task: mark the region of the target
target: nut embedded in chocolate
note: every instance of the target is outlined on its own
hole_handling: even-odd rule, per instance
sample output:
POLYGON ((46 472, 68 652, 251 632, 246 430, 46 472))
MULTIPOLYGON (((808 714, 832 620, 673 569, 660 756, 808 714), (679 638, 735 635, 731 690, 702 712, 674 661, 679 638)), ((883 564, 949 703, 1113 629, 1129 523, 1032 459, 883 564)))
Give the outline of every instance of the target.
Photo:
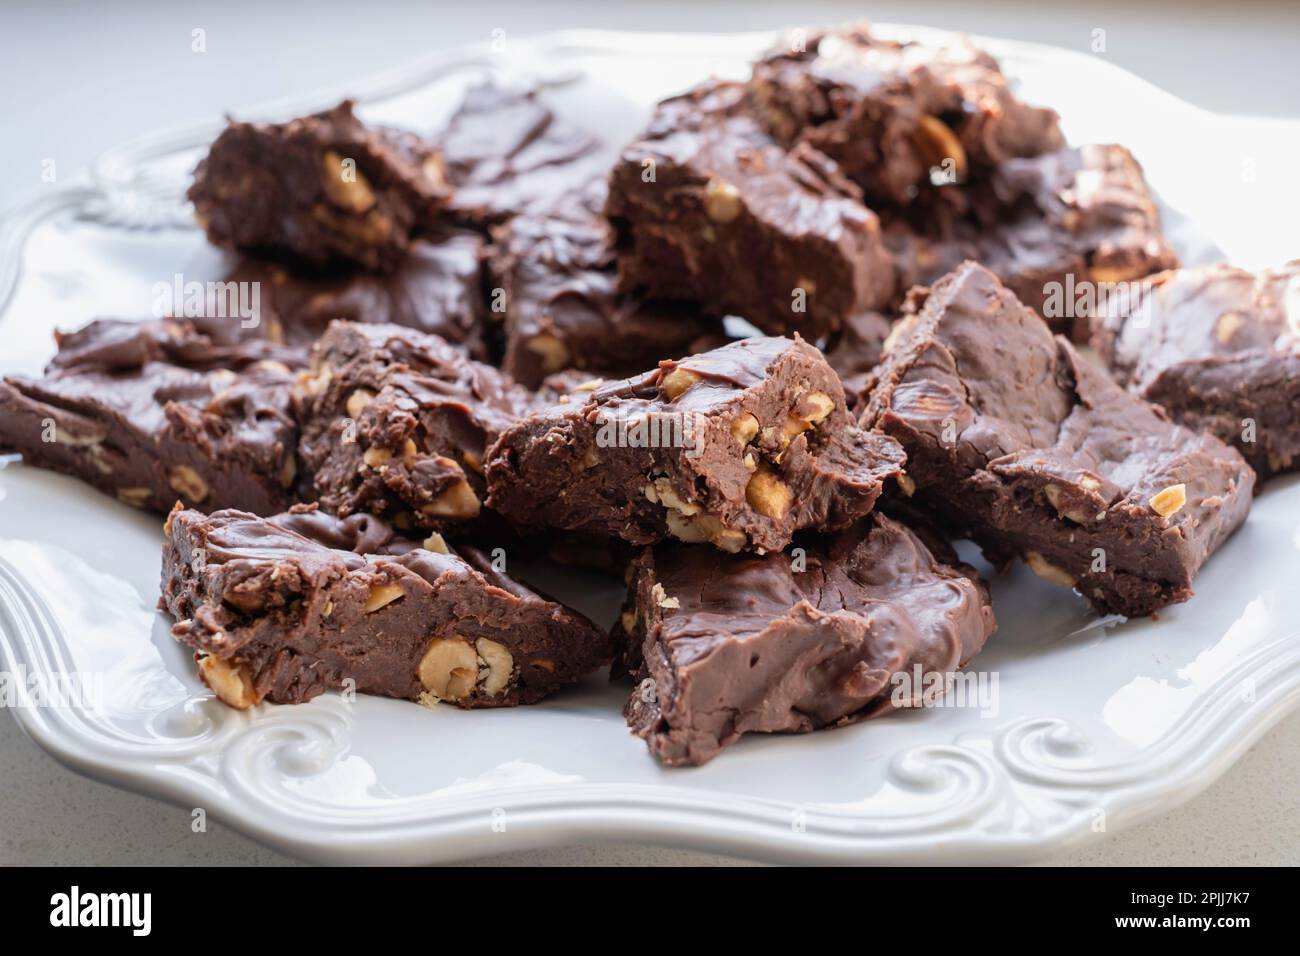
POLYGON ((1210 435, 1196 434, 1170 422, 1160 410, 1126 392, 1085 360, 982 266, 967 262, 932 287, 875 374, 861 423, 899 440, 908 453, 908 474, 916 486, 909 502, 936 515, 953 535, 970 535, 995 559, 1019 554, 1045 580, 1077 588, 1101 611, 1139 617, 1190 597, 1193 575, 1246 517, 1256 476, 1237 452, 1210 435))
POLYGON ((59 350, 41 378, 11 377, 0 380, 0 449, 21 452, 27 464, 72 475, 132 506, 166 513, 177 500, 206 508, 238 507, 266 515, 285 508, 296 476, 295 455, 297 428, 289 411, 293 374, 286 362, 301 364, 306 356, 259 338, 223 344, 189 320, 126 321, 98 320, 77 331, 59 336, 59 350))
POLYGON ((904 458, 894 441, 860 431, 852 422, 838 378, 816 349, 799 339, 753 338, 681 360, 662 362, 657 370, 626 380, 610 382, 537 413, 504 431, 489 451, 486 463, 489 507, 524 529, 549 527, 608 534, 638 545, 671 537, 690 542, 708 542, 725 551, 780 549, 801 528, 828 530, 844 527, 870 511, 886 479, 901 472, 904 458))
POLYGON ((224 703, 242 709, 262 702, 300 703, 351 680, 359 692, 435 704, 443 700, 468 709, 534 703, 610 660, 610 639, 587 619, 497 572, 484 556, 474 551, 431 550, 396 536, 389 525, 366 514, 340 519, 302 505, 268 519, 229 509, 206 515, 177 506, 166 522, 160 604, 176 619, 172 634, 195 650, 201 677, 224 703))
POLYGON ((805 146, 789 151, 773 142, 748 109, 742 85, 712 82, 660 103, 646 131, 623 151, 612 172, 606 210, 618 232, 620 287, 655 297, 697 303, 708 315, 739 315, 770 334, 796 332, 817 341, 857 312, 887 303, 894 292, 892 260, 882 244, 877 217, 862 204, 860 193, 825 156, 805 146))
POLYGON ((323 508, 342 516, 368 511, 411 528, 437 529, 477 518, 486 489, 481 470, 486 447, 500 431, 538 406, 541 402, 491 366, 476 362, 437 337, 394 326, 334 322, 313 350, 311 368, 300 377, 295 393, 295 408, 303 429, 299 449, 323 508))
POLYGON ((1174 420, 1195 431, 1209 432, 1237 448, 1263 479, 1300 468, 1300 308, 1300 260, 1278 269, 1255 273, 1221 264, 1168 272, 1149 280, 1126 305, 1094 320, 1093 343, 1118 380, 1136 395, 1161 406, 1174 420))
POLYGON ((862 188, 871 203, 900 204, 927 197, 934 192, 933 169, 952 176, 945 182, 961 182, 1015 157, 1032 156, 1060 148, 1064 144, 1055 111, 1029 105, 1015 97, 995 58, 965 39, 943 46, 897 42, 876 36, 862 24, 814 33, 798 46, 785 40, 756 63, 749 86, 758 114, 777 138, 788 145, 806 143, 829 155, 862 188))
POLYGON ((351 266, 387 272, 399 264, 416 231, 433 225, 435 215, 447 200, 449 189, 432 148, 412 134, 396 130, 367 127, 354 116, 350 100, 329 110, 280 124, 229 122, 198 166, 188 196, 211 242, 320 269, 351 266))

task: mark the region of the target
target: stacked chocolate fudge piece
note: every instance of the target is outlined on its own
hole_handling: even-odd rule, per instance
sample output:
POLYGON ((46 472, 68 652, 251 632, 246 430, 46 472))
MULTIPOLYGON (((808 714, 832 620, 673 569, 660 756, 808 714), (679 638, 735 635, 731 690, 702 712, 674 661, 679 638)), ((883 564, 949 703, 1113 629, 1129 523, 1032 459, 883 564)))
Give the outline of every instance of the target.
POLYGON ((1116 303, 1094 323, 1092 343, 1118 381, 1136 395, 1163 407, 1172 419, 1195 431, 1211 433, 1237 448, 1262 479, 1300 468, 1300 260, 1281 267, 1254 273, 1223 264, 1172 271, 1153 278, 1140 287, 1137 295, 1116 303))
POLYGON ((943 47, 888 41, 860 25, 780 43, 740 82, 711 80, 657 105, 642 132, 619 150, 555 116, 537 93, 474 85, 445 128, 430 137, 364 124, 348 104, 282 124, 230 122, 198 167, 190 196, 210 240, 238 254, 226 278, 260 290, 254 322, 205 314, 135 323, 103 320, 64 336, 45 376, 0 382, 0 446, 167 516, 161 600, 213 693, 232 707, 301 702, 334 688, 468 708, 533 704, 605 665, 630 686, 624 712, 631 729, 665 765, 702 765, 745 734, 816 731, 923 704, 978 653, 996 628, 988 586, 948 543, 970 537, 998 565, 1016 559, 1110 613, 1141 616, 1190 597, 1194 574, 1247 516, 1257 476, 1292 469, 1297 458, 1296 267, 1255 276, 1225 267, 1177 271, 1139 165, 1122 146, 1066 146, 1054 111, 1020 101, 990 55, 965 42, 943 47), (490 542, 525 555, 577 553, 594 542, 625 571, 627 603, 609 630, 507 574, 490 542), (1054 315, 1048 290, 1064 281, 1142 281, 1140 297, 1096 312, 1054 315), (1083 359, 1072 342, 1090 337, 1115 378, 1083 359), (763 334, 732 341, 733 316, 763 334))
MULTIPOLYGON (((1159 214, 1136 159, 1120 145, 1067 147, 1054 111, 1021 102, 991 55, 966 41, 940 47, 882 39, 864 25, 790 36, 756 64, 749 87, 758 117, 781 142, 811 146, 835 160, 884 222, 885 242, 895 256, 899 289, 928 284, 968 258, 986 264, 1031 307, 1043 305, 1045 284, 1066 281, 1114 282, 1137 279, 1178 264, 1160 232, 1159 214)), ((1086 341, 1088 325, 1072 316, 1048 314, 1053 329, 1086 341)))

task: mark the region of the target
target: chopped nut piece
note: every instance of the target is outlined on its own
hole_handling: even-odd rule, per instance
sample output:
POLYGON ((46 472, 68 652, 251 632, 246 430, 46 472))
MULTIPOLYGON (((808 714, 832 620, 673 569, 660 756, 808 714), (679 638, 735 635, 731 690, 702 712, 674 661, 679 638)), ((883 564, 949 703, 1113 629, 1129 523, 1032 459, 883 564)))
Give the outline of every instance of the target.
POLYGON ((810 392, 801 397, 794 410, 795 415, 812 425, 820 424, 833 412, 836 404, 830 396, 822 392, 810 392))
POLYGON ((445 540, 441 534, 434 532, 424 539, 423 546, 426 550, 438 553, 446 554, 450 553, 445 540))
POLYGON ((463 477, 431 502, 420 507, 421 513, 434 516, 456 518, 469 518, 477 516, 480 511, 480 502, 472 488, 463 477))
POLYGON ((1170 517, 1181 509, 1186 504, 1186 484, 1180 483, 1168 487, 1153 496, 1149 501, 1150 506, 1155 512, 1163 517, 1170 517))
POLYGON ((374 193, 366 179, 358 169, 353 168, 350 176, 345 176, 344 158, 334 150, 324 152, 323 160, 324 174, 323 183, 326 194, 335 204, 356 213, 362 213, 372 208, 376 201, 374 193))
POLYGON ((54 431, 55 443, 71 447, 92 447, 100 444, 106 436, 102 431, 93 431, 84 435, 75 435, 56 425, 54 431))
POLYGON ((941 119, 928 115, 920 117, 914 140, 920 158, 929 168, 940 167, 945 159, 951 159, 956 177, 960 182, 967 177, 967 159, 965 151, 955 133, 941 119))
POLYGON ((371 586, 367 599, 363 608, 365 613, 372 613, 404 596, 405 592, 399 584, 390 582, 371 586))
POLYGON ((665 396, 669 401, 673 401, 690 388, 702 380, 698 374, 687 369, 679 367, 669 372, 661 381, 660 386, 665 396))
POLYGON ((168 478, 171 488, 193 503, 201 503, 208 497, 210 490, 206 482, 194 469, 187 465, 177 465, 168 470, 168 478))
POLYGON ((569 351, 564 343, 554 335, 543 333, 532 338, 526 344, 526 348, 541 357, 543 372, 549 374, 565 368, 569 365, 570 359, 569 351))
POLYGON ((652 589, 652 595, 657 605, 662 608, 669 609, 680 609, 681 603, 679 598, 667 596, 666 592, 661 583, 655 583, 652 589))
POLYGON ((715 516, 703 514, 689 517, 670 510, 666 515, 666 523, 671 534, 680 540, 690 543, 708 542, 728 553, 737 553, 747 544, 747 537, 744 532, 727 527, 715 516))
POLYGON ((120 501, 133 507, 142 508, 146 505, 151 493, 147 487, 132 486, 117 489, 116 496, 120 501))
POLYGON ((1081 524, 1085 524, 1089 522, 1092 516, 1079 508, 1069 508, 1063 502, 1063 489, 1058 484, 1050 483, 1044 486, 1044 494, 1051 506, 1062 516, 1081 524))
POLYGON ((417 667, 417 675, 422 687, 438 699, 453 701, 458 700, 472 691, 478 678, 478 655, 473 647, 461 638, 433 639, 417 667))
POLYGON ((1131 281, 1144 278, 1151 273, 1151 265, 1145 259, 1130 265, 1115 264, 1108 266, 1100 265, 1092 267, 1088 273, 1089 278, 1095 283, 1107 283, 1131 281))
POLYGON ((1214 334, 1218 342, 1222 345, 1227 345, 1237 331, 1245 323, 1240 313, 1232 311, 1227 311, 1218 316, 1214 325, 1214 334))
POLYGON ((793 499, 792 490, 783 482, 764 464, 760 464, 758 468, 750 478, 746 488, 746 500, 755 510, 774 520, 779 520, 786 514, 793 499))
POLYGON ((721 224, 729 223, 739 216, 742 206, 739 192, 734 185, 718 180, 710 180, 706 186, 704 203, 706 215, 714 222, 721 224))
POLYGON ((1035 575, 1053 584, 1065 587, 1075 587, 1076 579, 1065 570, 1049 562, 1040 554, 1036 552, 1028 552, 1025 556, 1026 563, 1035 575))
POLYGON ((388 449, 376 447, 367 448, 363 455, 363 460, 365 464, 371 468, 378 469, 388 464, 392 457, 392 452, 388 449))
POLYGON ((683 501, 668 479, 660 477, 653 480, 645 489, 646 498, 652 502, 661 503, 666 507, 674 509, 686 516, 698 514, 701 509, 696 503, 683 501))
POLYGON ((732 435, 742 446, 748 444, 758 433, 760 426, 759 420, 753 415, 749 413, 744 413, 732 423, 730 430, 732 435))
POLYGON ((346 404, 346 409, 349 416, 354 419, 360 416, 362 412, 374 399, 374 393, 366 389, 356 389, 348 398, 346 404))
POLYGON ((432 153, 422 163, 422 171, 427 179, 440 187, 446 186, 448 182, 442 157, 440 153, 432 153))
POLYGON ((246 709, 258 703, 257 695, 252 683, 251 676, 243 665, 223 660, 210 654, 199 657, 198 664, 201 678, 221 701, 236 709, 246 709))
POLYGON ((489 696, 496 696, 506 689, 514 669, 513 658, 509 650, 499 643, 486 638, 481 638, 476 641, 475 647, 486 666, 486 675, 480 675, 483 692, 489 696))
POLYGON ((910 476, 905 473, 900 473, 897 478, 897 483, 900 491, 906 497, 912 497, 916 490, 915 482, 910 476))
POLYGON ((328 365, 321 365, 320 367, 300 374, 295 382, 294 393, 300 399, 322 395, 326 390, 332 380, 332 368, 328 365))

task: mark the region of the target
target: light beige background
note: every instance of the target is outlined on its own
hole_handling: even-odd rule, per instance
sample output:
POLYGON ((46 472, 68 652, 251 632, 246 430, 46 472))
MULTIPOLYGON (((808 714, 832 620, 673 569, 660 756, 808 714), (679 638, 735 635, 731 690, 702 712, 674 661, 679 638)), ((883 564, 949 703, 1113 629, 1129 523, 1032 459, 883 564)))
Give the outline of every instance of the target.
MULTIPOLYGON (((0 6, 0 139, 0 209, 37 193, 43 160, 53 157, 62 176, 88 163, 98 151, 142 132, 383 70, 433 49, 486 38, 497 27, 514 36, 567 27, 670 31, 739 31, 850 20, 868 14, 876 20, 915 23, 1087 49, 1095 28, 1106 29, 1108 58, 1204 109, 1243 114, 1300 117, 1294 84, 1300 55, 1300 4, 1185 0, 1179 3, 1088 2, 776 2, 710 3, 703 0, 647 0, 639 3, 476 0, 452 3, 339 0, 278 4, 240 0, 212 3, 6 2, 0 6), (189 39, 194 28, 206 30, 207 53, 192 54, 189 39)), ((191 834, 189 812, 101 785, 66 771, 27 740, 12 719, 0 714, 0 864, 277 864, 294 862, 215 824, 204 834, 191 834)), ((1300 864, 1300 714, 1283 721, 1207 792, 1162 818, 1126 832, 1098 838, 1050 863, 1104 865, 1300 864)), ((713 855, 627 846, 600 846, 538 851, 485 860, 484 864, 730 864, 738 861, 713 855)))

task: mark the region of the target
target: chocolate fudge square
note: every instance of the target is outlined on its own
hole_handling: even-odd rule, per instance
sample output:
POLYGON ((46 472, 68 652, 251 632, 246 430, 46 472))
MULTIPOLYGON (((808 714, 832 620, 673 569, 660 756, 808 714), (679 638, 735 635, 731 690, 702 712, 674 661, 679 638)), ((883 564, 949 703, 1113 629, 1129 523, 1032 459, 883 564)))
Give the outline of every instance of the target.
POLYGON ((1100 370, 1085 362, 1065 338, 1052 336, 1046 324, 982 267, 968 262, 933 286, 891 339, 861 419, 862 424, 898 439, 908 454, 906 489, 913 491, 915 504, 938 515, 952 533, 972 537, 995 561, 1019 555, 1044 579, 1076 588, 1101 611, 1140 617, 1191 596, 1193 575, 1247 516, 1256 476, 1239 454, 1213 436, 1198 434, 1170 422, 1162 411, 1125 391, 1100 370))
POLYGON ((216 244, 317 269, 356 266, 375 271, 389 271, 401 262, 415 232, 429 225, 450 194, 438 152, 412 134, 392 129, 367 127, 354 116, 350 100, 332 109, 279 124, 230 121, 198 166, 188 196, 209 239, 216 244))
POLYGON ((437 335, 482 360, 488 356, 484 339, 485 307, 482 266, 487 241, 474 232, 456 229, 437 229, 427 237, 413 241, 399 264, 387 275, 354 270, 327 277, 292 269, 276 263, 245 257, 227 276, 225 281, 257 283, 263 336, 286 343, 311 345, 323 334, 330 321, 337 319, 376 324, 394 324, 437 335))
POLYGON ((58 353, 40 378, 10 377, 0 381, 0 449, 22 453, 24 463, 73 476, 132 506, 166 513, 178 500, 205 509, 236 507, 264 515, 286 507, 296 475, 295 451, 297 432, 290 408, 295 353, 263 340, 221 344, 185 321, 168 320, 139 323, 99 319, 74 333, 57 335, 58 353))
POLYGON ((797 332, 816 342, 839 327, 849 315, 888 303, 894 291, 892 259, 882 245, 878 218, 862 204, 860 193, 824 154, 803 146, 789 152, 770 139, 747 109, 743 85, 713 82, 661 103, 644 134, 624 149, 611 174, 607 212, 618 232, 621 288, 659 298, 697 302, 710 314, 740 316, 771 335, 797 332))
POLYGON ((1093 343, 1118 380, 1136 394, 1163 407, 1170 417, 1192 430, 1209 433, 1236 447, 1262 478, 1300 467, 1300 260, 1281 268, 1254 273, 1222 264, 1162 273, 1142 286, 1136 299, 1118 300, 1096 322, 1093 343))
POLYGON ((629 600, 619 626, 625 666, 637 682, 624 711, 630 726, 662 763, 675 766, 704 764, 745 733, 806 732, 852 723, 934 700, 924 689, 968 664, 996 628, 987 590, 970 569, 942 564, 906 526, 876 513, 825 543, 807 547, 798 559, 789 553, 731 556, 698 546, 663 545, 646 551, 631 567, 629 600))
POLYGON ((1127 149, 1116 145, 1094 145, 1064 149, 1037 157, 1006 160, 981 186, 973 186, 940 214, 933 208, 920 217, 890 219, 884 235, 899 267, 899 288, 930 284, 969 257, 991 269, 1025 304, 1037 309, 1055 331, 1070 335, 1075 342, 1086 342, 1097 290, 1142 278, 1177 265, 1178 259, 1163 237, 1159 210, 1137 161, 1127 149), (1080 295, 1090 285, 1093 299, 1080 295))
POLYGON ((177 507, 166 522, 160 605, 176 619, 171 634, 194 650, 202 679, 225 704, 242 709, 263 702, 304 703, 328 689, 352 686, 359 692, 433 704, 441 700, 467 709, 531 704, 609 662, 610 640, 586 618, 494 570, 484 556, 470 549, 453 553, 436 534, 423 544, 399 538, 384 521, 363 514, 341 520, 300 504, 287 513, 264 519, 233 509, 206 515, 177 507))
POLYGON ((538 389, 549 375, 571 368, 621 378, 655 364, 661 357, 684 355, 696 350, 696 343, 722 334, 722 323, 686 303, 648 300, 642 295, 619 293, 611 229, 602 216, 575 208, 569 215, 518 215, 496 229, 489 265, 491 296, 499 295, 502 313, 490 313, 503 319, 504 349, 502 369, 526 387, 538 389))
POLYGON ((869 513, 887 479, 900 473, 905 458, 895 441, 857 429, 845 404, 842 386, 820 352, 800 339, 752 338, 688 358, 661 362, 657 369, 632 378, 598 385, 579 400, 575 395, 506 429, 488 452, 488 505, 521 529, 557 528, 607 534, 638 545, 673 537, 690 542, 708 542, 725 551, 782 549, 799 528, 839 529, 869 513))
POLYGON ((757 112, 777 139, 786 145, 807 144, 833 158, 873 203, 906 204, 942 183, 972 180, 1010 158, 1038 155, 1064 146, 1055 111, 1026 104, 1014 95, 995 58, 964 39, 949 46, 900 43, 873 35, 867 26, 861 25, 813 33, 802 39, 793 33, 755 65, 750 85, 757 112))
POLYGON ((984 231, 980 261, 999 275, 1024 303, 1036 309, 1057 329, 1070 332, 1076 342, 1086 341, 1089 324, 1086 305, 1065 315, 1055 295, 1068 296, 1069 287, 1087 281, 1100 286, 1137 280, 1178 265, 1178 258, 1163 238, 1159 211, 1139 163, 1125 147, 1115 145, 1092 145, 1004 163, 990 180, 1000 211, 987 218, 1001 227, 984 231))
POLYGON ((295 407, 302 429, 299 453, 324 509, 343 516, 364 512, 384 517, 404 528, 440 529, 477 518, 486 489, 483 474, 485 448, 503 430, 534 408, 538 400, 495 368, 472 360, 440 338, 397 326, 338 322, 332 323, 312 353, 311 368, 302 375, 295 390, 295 407))
POLYGON ((496 224, 518 214, 541 214, 575 194, 595 187, 598 195, 613 158, 593 135, 557 117, 532 90, 513 90, 487 82, 470 87, 460 107, 435 141, 444 161, 447 177, 455 188, 445 213, 456 221, 480 227, 496 224))

